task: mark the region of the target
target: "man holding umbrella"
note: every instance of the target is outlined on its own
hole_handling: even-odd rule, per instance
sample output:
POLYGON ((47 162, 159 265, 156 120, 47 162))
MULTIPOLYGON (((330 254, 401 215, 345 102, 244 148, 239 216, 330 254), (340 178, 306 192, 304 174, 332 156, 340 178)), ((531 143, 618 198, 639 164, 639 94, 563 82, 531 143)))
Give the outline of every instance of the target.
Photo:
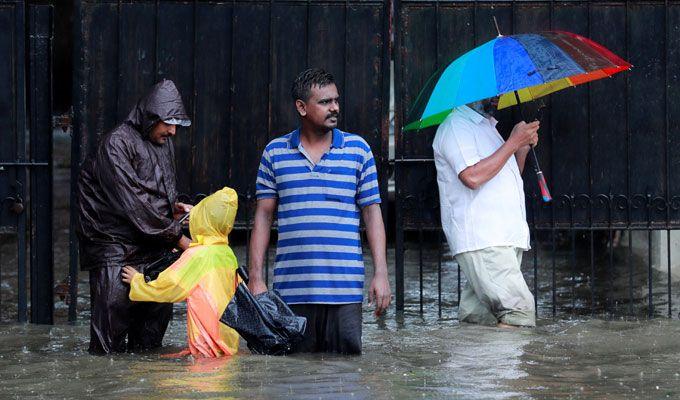
POLYGON ((428 81, 413 105, 404 131, 414 131, 440 124, 433 144, 439 184, 442 224, 452 252, 468 278, 468 286, 461 295, 460 320, 478 323, 535 326, 533 298, 527 287, 520 270, 521 252, 529 248, 529 232, 525 217, 523 185, 521 175, 527 154, 531 154, 543 202, 550 202, 552 197, 532 146, 537 143, 539 123, 519 122, 505 142, 496 130, 492 111, 531 101, 563 89, 600 79, 630 69, 630 64, 599 44, 580 35, 564 31, 520 34, 505 36, 499 32, 497 37, 465 53, 440 70, 428 81))
POLYGON ((301 124, 299 128, 270 142, 263 152, 257 178, 257 205, 250 249, 250 275, 249 288, 253 295, 267 291, 261 273, 275 211, 278 219, 278 237, 273 286, 296 314, 308 318, 303 341, 295 345, 293 352, 327 352, 347 354, 361 354, 362 311, 364 272, 359 222, 363 216, 374 265, 374 276, 369 288, 369 298, 375 302, 376 314, 382 313, 390 303, 390 289, 387 277, 385 232, 381 212, 376 166, 370 147, 360 136, 336 129, 340 112, 338 91, 332 75, 321 69, 310 69, 301 73, 293 83, 292 95, 301 124))
POLYGON ((523 277, 520 267, 523 251, 529 250, 529 229, 526 221, 523 185, 521 175, 530 146, 538 144, 539 121, 516 124, 507 141, 503 141, 496 128, 497 120, 492 116, 498 101, 496 97, 456 108, 438 128, 433 144, 440 198, 442 224, 450 249, 463 270, 468 282, 461 294, 459 313, 459 321, 500 326, 535 326, 534 299, 523 277))

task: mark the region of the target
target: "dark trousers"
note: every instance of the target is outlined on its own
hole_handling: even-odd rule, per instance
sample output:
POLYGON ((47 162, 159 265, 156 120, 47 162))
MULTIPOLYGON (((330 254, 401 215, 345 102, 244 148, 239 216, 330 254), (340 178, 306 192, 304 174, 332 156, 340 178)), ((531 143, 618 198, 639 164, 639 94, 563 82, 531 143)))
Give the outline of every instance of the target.
POLYGON ((340 305, 314 304, 294 304, 289 306, 296 315, 307 317, 307 322, 304 339, 293 347, 292 353, 320 352, 346 354, 361 354, 362 318, 362 303, 340 305))
POLYGON ((94 354, 105 354, 113 352, 119 352, 147 350, 160 347, 169 322, 172 316, 172 304, 147 302, 133 302, 129 300, 129 286, 122 281, 121 276, 122 267, 109 267, 90 270, 91 319, 89 353, 94 354))

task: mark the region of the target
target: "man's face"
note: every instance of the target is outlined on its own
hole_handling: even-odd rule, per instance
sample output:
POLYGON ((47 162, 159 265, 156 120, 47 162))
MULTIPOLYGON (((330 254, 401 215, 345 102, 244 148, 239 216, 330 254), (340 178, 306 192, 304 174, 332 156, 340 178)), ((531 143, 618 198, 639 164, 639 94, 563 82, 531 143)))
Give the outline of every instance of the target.
POLYGON ((337 127, 340 108, 339 103, 339 95, 335 84, 331 84, 320 87, 315 85, 310 88, 310 96, 306 102, 300 100, 296 101, 296 107, 301 116, 319 131, 324 133, 332 129, 337 127))
POLYGON ((482 106, 484 113, 490 116, 494 116, 497 110, 499 100, 499 96, 496 96, 482 101, 482 106))
POLYGON ((149 135, 149 140, 153 143, 158 145, 162 145, 166 143, 168 138, 175 136, 176 132, 176 125, 168 124, 160 120, 153 128, 149 135))

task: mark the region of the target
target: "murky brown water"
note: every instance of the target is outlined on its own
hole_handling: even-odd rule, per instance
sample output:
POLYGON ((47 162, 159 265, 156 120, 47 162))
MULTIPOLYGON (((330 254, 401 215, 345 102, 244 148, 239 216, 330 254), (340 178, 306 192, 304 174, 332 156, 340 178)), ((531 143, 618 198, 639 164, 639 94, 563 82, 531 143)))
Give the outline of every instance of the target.
MULTIPOLYGON (((86 351, 88 340, 86 283, 82 279, 79 320, 77 326, 0 325, 0 383, 3 398, 169 398, 243 398, 264 399, 283 398, 306 399, 326 398, 389 399, 437 398, 673 398, 680 396, 680 321, 661 318, 638 321, 582 319, 556 321, 543 317, 536 329, 503 330, 457 323, 456 298, 457 269, 450 259, 444 259, 442 278, 444 285, 442 319, 437 316, 437 275, 431 251, 426 259, 424 315, 419 312, 418 268, 413 252, 407 255, 407 306, 404 314, 396 315, 393 309, 383 318, 377 320, 367 306, 364 311, 364 355, 356 357, 312 355, 277 357, 250 355, 244 344, 240 353, 232 358, 213 360, 186 358, 168 359, 162 355, 180 351, 185 344, 185 306, 178 304, 161 352, 148 354, 128 354, 103 357, 91 356, 86 351)), ((549 316, 551 307, 548 303, 539 310, 544 317, 549 316)), ((66 307, 62 302, 56 311, 65 316, 66 307)), ((242 258, 244 249, 239 247, 236 254, 242 258)))
MULTIPOLYGON (((413 320, 401 324, 392 316, 377 322, 366 312, 363 355, 355 357, 312 355, 273 357, 247 354, 247 350, 229 359, 165 359, 159 354, 133 354, 99 357, 86 354, 87 330, 85 326, 46 326, 16 325, 0 327, 0 382, 3 398, 75 398, 89 396, 100 398, 249 398, 257 399, 290 398, 301 399, 324 398, 388 399, 439 398, 677 398, 680 394, 680 322, 663 319, 641 322, 586 320, 563 322, 542 322, 536 329, 508 331, 449 322, 423 323, 413 320)), ((171 324, 163 352, 176 351, 184 345, 184 328, 180 317, 171 324)))
MULTIPOLYGON (((16 320, 16 260, 12 258, 13 240, 2 237, 0 241, 1 268, 0 337, 0 398, 52 398, 153 399, 178 398, 326 399, 501 398, 680 398, 680 321, 663 318, 636 321, 589 319, 591 305, 595 305, 595 315, 603 317, 607 296, 615 318, 632 308, 634 316, 646 315, 646 269, 637 263, 631 276, 619 258, 611 283, 602 277, 604 269, 599 262, 593 284, 598 296, 591 296, 588 261, 581 259, 572 274, 568 254, 558 254, 556 266, 556 306, 558 315, 575 319, 553 321, 552 314, 551 264, 543 248, 539 253, 538 287, 539 327, 509 331, 458 323, 456 312, 458 272, 450 257, 444 257, 442 269, 442 318, 439 318, 437 252, 431 248, 424 252, 423 311, 421 315, 417 246, 406 252, 406 312, 397 316, 393 307, 382 319, 376 319, 367 305, 364 310, 364 354, 356 357, 305 355, 274 357, 251 355, 245 348, 235 357, 214 360, 162 357, 185 346, 185 306, 175 305, 175 318, 171 323, 161 352, 98 357, 87 354, 89 306, 86 274, 80 274, 79 319, 75 326, 65 325, 68 306, 62 301, 55 303, 55 326, 18 325, 7 321, 16 320), (628 283, 632 275, 634 301, 629 303, 628 283)), ((58 212, 55 224, 55 282, 65 277, 67 269, 67 220, 58 212)), ((667 315, 664 275, 654 273, 655 315, 667 315)), ((533 254, 527 253, 523 267, 529 284, 533 288, 533 254)), ((672 316, 678 316, 680 297, 672 295, 672 316)), ((235 247, 238 259, 245 260, 244 247, 235 247)), ((389 252, 389 263, 392 267, 394 254, 389 252)), ((680 293, 675 283, 671 292, 680 293)), ((63 209, 68 204, 56 204, 63 209)))

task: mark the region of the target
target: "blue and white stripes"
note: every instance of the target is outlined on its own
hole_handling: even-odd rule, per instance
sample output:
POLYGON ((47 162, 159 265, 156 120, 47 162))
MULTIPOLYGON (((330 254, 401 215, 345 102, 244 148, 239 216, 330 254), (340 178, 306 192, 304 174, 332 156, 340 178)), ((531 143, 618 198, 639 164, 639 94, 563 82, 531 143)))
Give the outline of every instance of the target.
POLYGON ((270 142, 264 150, 257 177, 257 199, 278 198, 277 214, 279 231, 274 273, 274 289, 278 290, 285 301, 291 304, 302 303, 340 304, 363 302, 364 269, 359 231, 360 207, 380 202, 376 166, 370 147, 361 137, 334 129, 331 149, 315 166, 309 158, 300 142, 300 134, 297 130, 270 142))

